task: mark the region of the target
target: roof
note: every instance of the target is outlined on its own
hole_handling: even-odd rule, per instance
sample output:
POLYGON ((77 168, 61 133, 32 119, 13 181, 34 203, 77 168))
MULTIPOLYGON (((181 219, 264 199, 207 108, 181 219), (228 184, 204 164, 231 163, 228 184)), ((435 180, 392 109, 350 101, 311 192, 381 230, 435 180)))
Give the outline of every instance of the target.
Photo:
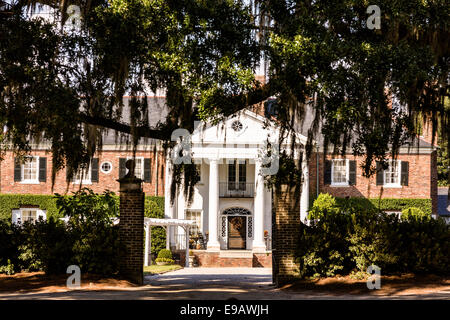
MULTIPOLYGON (((157 96, 147 96, 148 110, 148 122, 151 128, 155 128, 160 123, 164 123, 166 118, 168 114, 168 110, 165 97, 157 96)), ((121 139, 116 138, 116 131, 112 129, 108 129, 103 136, 103 145, 116 145, 121 143, 125 143, 131 141, 131 134, 120 134, 121 139)), ((128 124, 130 123, 130 108, 129 104, 132 97, 126 95, 123 99, 123 105, 122 113, 121 122, 128 124)), ((155 145, 157 141, 156 139, 146 138, 141 138, 137 144, 155 145)))

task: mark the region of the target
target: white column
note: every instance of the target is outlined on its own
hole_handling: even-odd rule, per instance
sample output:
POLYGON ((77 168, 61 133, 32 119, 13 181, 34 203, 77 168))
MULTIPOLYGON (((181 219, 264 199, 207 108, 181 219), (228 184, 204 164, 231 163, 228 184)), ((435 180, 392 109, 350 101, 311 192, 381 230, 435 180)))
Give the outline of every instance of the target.
POLYGON ((266 251, 266 248, 264 240, 264 214, 265 208, 264 203, 265 199, 264 194, 265 196, 264 176, 260 173, 261 165, 261 161, 256 161, 255 166, 255 188, 256 192, 254 200, 254 230, 253 251, 262 252, 266 251))
POLYGON ((144 264, 145 266, 149 266, 149 254, 150 256, 149 249, 150 251, 149 244, 149 231, 150 227, 149 225, 145 225, 145 247, 144 264))
POLYGON ((218 160, 214 159, 210 160, 209 189, 209 236, 207 246, 207 250, 215 251, 220 250, 220 244, 218 241, 218 220, 219 186, 219 179, 218 160))
POLYGON ((166 227, 166 249, 170 250, 170 227, 168 224, 166 227))
POLYGON ((189 231, 190 227, 188 226, 187 226, 184 228, 185 230, 186 248, 185 253, 186 256, 185 261, 185 267, 188 268, 189 266, 189 231))
POLYGON ((309 206, 309 168, 308 163, 306 159, 306 154, 303 155, 302 169, 303 179, 301 196, 300 197, 300 218, 302 222, 305 222, 307 219, 308 210, 309 206))
MULTIPOLYGON (((173 206, 170 202, 170 188, 172 180, 172 162, 170 158, 171 157, 167 157, 165 165, 165 181, 164 185, 165 197, 165 208, 164 215, 165 213, 165 218, 177 218, 176 215, 176 206, 177 200, 175 196, 173 206)), ((170 248, 170 243, 175 243, 176 240, 174 236, 174 228, 170 228, 169 233, 169 242, 170 240, 169 246, 170 248)))
POLYGON ((148 252, 149 256, 148 261, 149 259, 149 265, 153 264, 152 263, 151 254, 151 242, 152 244, 151 237, 151 225, 149 225, 148 228, 148 235, 149 233, 148 240, 148 246, 149 250, 148 252))

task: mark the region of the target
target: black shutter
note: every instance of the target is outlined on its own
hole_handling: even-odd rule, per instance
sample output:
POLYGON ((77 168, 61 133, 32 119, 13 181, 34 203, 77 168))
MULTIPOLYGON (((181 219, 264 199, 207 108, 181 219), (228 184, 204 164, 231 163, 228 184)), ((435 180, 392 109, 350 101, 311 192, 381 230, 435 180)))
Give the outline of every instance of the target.
POLYGON ((144 182, 149 183, 151 182, 151 159, 147 158, 145 158, 144 161, 144 182))
POLYGON ((357 170, 356 165, 356 161, 354 160, 350 160, 349 163, 349 184, 352 185, 356 185, 356 172, 357 170))
POLYGON ((127 159, 125 158, 119 158, 119 179, 124 177, 126 174, 126 166, 125 166, 127 159))
POLYGON ((16 182, 20 182, 22 179, 21 172, 22 174, 21 165, 21 164, 18 158, 14 158, 14 181, 16 182))
POLYGON ((47 170, 47 161, 46 157, 39 157, 39 181, 42 182, 46 182, 47 170))
POLYGON ((383 174, 384 176, 384 171, 380 162, 378 160, 376 163, 376 185, 383 185, 384 183, 384 179, 383 174))
POLYGON ((93 158, 91 164, 91 182, 99 182, 99 159, 97 158, 93 158))
POLYGON ((332 162, 329 160, 325 160, 325 164, 324 179, 324 184, 331 184, 331 168, 332 162))
POLYGON ((409 180, 409 162, 407 161, 401 161, 401 185, 406 186, 408 186, 409 180))

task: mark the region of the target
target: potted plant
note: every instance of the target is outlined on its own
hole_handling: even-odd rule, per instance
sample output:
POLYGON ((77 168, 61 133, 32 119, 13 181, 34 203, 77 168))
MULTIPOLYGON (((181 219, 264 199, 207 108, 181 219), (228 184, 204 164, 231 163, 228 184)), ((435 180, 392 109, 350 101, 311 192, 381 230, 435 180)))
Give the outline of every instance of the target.
POLYGON ((194 267, 195 256, 193 251, 191 250, 189 250, 189 267, 194 267))
POLYGON ((157 259, 155 259, 156 264, 159 265, 169 265, 174 263, 174 262, 171 251, 167 249, 163 249, 159 251, 157 259))

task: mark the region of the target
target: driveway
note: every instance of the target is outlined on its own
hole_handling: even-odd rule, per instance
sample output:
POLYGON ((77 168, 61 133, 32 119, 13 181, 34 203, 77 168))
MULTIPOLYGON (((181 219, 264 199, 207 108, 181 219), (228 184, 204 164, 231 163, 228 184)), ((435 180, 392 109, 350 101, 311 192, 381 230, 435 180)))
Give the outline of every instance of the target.
POLYGON ((40 293, 26 293, 0 294, 0 299, 73 299, 82 300, 86 299, 93 300, 97 299, 166 300, 182 299, 197 300, 225 300, 229 299, 248 300, 287 300, 310 299, 446 299, 450 299, 450 291, 446 288, 440 291, 435 291, 423 294, 399 294, 392 296, 377 295, 374 291, 361 295, 354 295, 344 294, 338 295, 308 291, 296 292, 290 292, 275 288, 272 284, 271 269, 261 268, 187 268, 159 275, 145 277, 146 286, 97 291, 87 290, 77 290, 62 292, 40 293))
POLYGON ((448 188, 444 187, 440 187, 439 189, 438 187, 438 213, 439 215, 443 215, 450 216, 450 203, 448 203, 448 188))

